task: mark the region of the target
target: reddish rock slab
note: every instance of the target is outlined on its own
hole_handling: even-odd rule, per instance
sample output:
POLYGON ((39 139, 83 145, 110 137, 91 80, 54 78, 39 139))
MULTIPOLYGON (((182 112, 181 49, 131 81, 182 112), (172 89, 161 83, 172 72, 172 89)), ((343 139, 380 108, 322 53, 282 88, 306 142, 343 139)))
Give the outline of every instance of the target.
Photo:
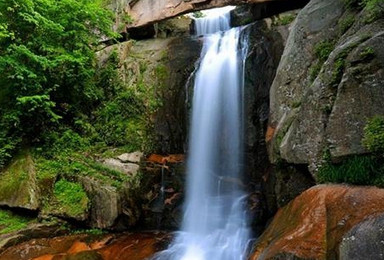
POLYGON ((52 238, 53 239, 35 239, 7 249, 0 256, 0 260, 78 260, 118 260, 122 259, 137 260, 145 259, 153 255, 157 252, 164 249, 168 244, 171 238, 170 234, 162 232, 147 232, 143 233, 134 233, 115 235, 92 236, 88 235, 75 235, 52 238))
POLYGON ((151 154, 147 159, 148 162, 157 163, 155 164, 179 163, 184 161, 185 159, 185 155, 181 154, 173 154, 165 156, 156 154, 151 154))
POLYGON ((380 189, 375 187, 358 187, 343 185, 319 185, 307 190, 284 207, 279 210, 270 224, 258 240, 253 253, 250 258, 252 260, 260 260, 278 258, 279 255, 294 255, 301 259, 337 259, 339 245, 344 234, 348 232, 354 226, 368 218, 376 216, 384 212, 384 189, 380 189))

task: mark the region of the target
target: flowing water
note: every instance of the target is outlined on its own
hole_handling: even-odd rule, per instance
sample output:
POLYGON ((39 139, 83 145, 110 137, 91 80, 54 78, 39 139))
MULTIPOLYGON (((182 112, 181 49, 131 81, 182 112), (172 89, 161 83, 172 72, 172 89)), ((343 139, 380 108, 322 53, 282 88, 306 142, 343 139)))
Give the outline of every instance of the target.
POLYGON ((195 19, 197 35, 203 35, 204 42, 199 67, 196 73, 192 106, 192 113, 187 170, 186 202, 183 222, 181 231, 177 233, 175 239, 168 249, 158 254, 154 259, 191 260, 238 260, 245 259, 246 249, 249 236, 248 222, 245 211, 246 197, 241 179, 242 168, 243 116, 242 94, 243 90, 243 69, 246 44, 242 44, 240 34, 241 28, 230 28, 229 10, 227 8, 206 12, 206 18, 195 19))

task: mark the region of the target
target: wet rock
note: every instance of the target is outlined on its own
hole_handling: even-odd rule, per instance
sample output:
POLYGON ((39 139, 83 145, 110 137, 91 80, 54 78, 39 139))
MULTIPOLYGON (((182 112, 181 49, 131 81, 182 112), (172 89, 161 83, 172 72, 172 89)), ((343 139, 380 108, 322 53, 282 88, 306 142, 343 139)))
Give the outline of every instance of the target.
POLYGON ((139 163, 142 157, 143 157, 143 153, 139 151, 135 151, 137 152, 129 153, 125 153, 121 155, 120 155, 116 158, 118 159, 123 163, 129 163, 127 162, 134 163, 139 163))
POLYGON ((168 233, 155 232, 149 233, 106 235, 93 236, 91 235, 75 235, 60 237, 49 239, 34 239, 19 245, 10 248, 0 254, 0 260, 81 260, 114 260, 119 259, 140 260, 147 259, 152 256, 157 252, 164 249, 169 244, 171 237, 168 233))
POLYGON ((0 172, 0 205, 5 206, 23 208, 33 210, 39 209, 39 191, 36 179, 36 174, 33 159, 28 151, 22 151, 19 155, 14 158, 10 165, 0 172))
POLYGON ((384 214, 376 217, 372 218, 360 223, 354 227, 344 236, 340 245, 340 260, 348 260, 352 259, 356 260, 373 259, 384 259, 384 214))
POLYGON ((8 248, 26 241, 33 239, 40 238, 44 238, 58 236, 67 233, 67 231, 61 228, 61 223, 56 224, 31 224, 25 229, 7 234, 0 235, 0 254, 8 248))
POLYGON ((282 258, 273 258, 283 254, 293 255, 298 258, 287 258, 291 259, 338 259, 339 245, 342 241, 342 239, 351 228, 364 221, 370 218, 383 214, 384 210, 384 189, 380 189, 375 187, 358 187, 342 185, 318 185, 306 191, 278 211, 274 218, 265 231, 259 238, 255 246, 255 250, 252 255, 251 259, 257 260, 270 259, 284 259, 282 258))

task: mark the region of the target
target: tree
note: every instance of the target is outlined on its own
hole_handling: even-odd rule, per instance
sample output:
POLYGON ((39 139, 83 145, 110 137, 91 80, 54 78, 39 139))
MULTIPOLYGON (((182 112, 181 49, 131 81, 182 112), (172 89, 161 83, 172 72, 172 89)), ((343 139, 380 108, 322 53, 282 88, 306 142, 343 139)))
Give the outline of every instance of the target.
POLYGON ((96 0, 0 0, 0 147, 0 168, 10 158, 15 148, 23 142, 29 143, 38 141, 42 133, 51 129, 60 122, 70 124, 76 114, 89 112, 92 107, 102 96, 102 92, 95 82, 95 69, 96 65, 95 50, 102 37, 113 38, 117 36, 112 32, 113 16, 111 12, 103 8, 101 2, 96 0))

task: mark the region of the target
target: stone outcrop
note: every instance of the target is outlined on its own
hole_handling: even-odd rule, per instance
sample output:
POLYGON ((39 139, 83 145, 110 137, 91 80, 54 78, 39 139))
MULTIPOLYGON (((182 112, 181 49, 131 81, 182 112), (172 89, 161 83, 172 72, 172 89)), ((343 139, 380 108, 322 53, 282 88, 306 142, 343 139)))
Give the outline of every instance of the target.
POLYGON ((271 107, 267 139, 269 150, 269 156, 272 162, 284 161, 295 164, 307 164, 314 175, 317 171, 324 151, 329 149, 331 156, 331 160, 335 160, 350 155, 365 153, 367 151, 360 145, 366 120, 377 114, 384 114, 384 108, 381 104, 381 98, 384 94, 382 87, 384 83, 383 64, 384 51, 382 47, 384 40, 383 19, 378 18, 370 23, 364 22, 367 17, 366 9, 361 11, 346 9, 343 1, 319 0, 312 0, 299 14, 290 34, 276 77, 272 85, 270 94, 271 100, 271 107), (315 57, 324 42, 334 46, 327 60, 323 63, 315 57), (347 27, 346 22, 351 16, 355 17, 347 27), (370 56, 364 56, 364 51, 372 52, 370 56))
POLYGON ((14 207, 35 210, 39 208, 39 191, 36 178, 36 173, 33 160, 28 151, 23 151, 13 159, 10 165, 0 172, 0 205, 3 206, 14 207))
MULTIPOLYGON (((274 0, 201 0, 155 0, 157 1, 152 0, 126 1, 120 4, 118 0, 114 0, 114 9, 131 16, 131 23, 127 26, 132 27, 138 27, 142 26, 190 12, 217 7, 221 7, 231 5, 237 5, 258 3, 269 2, 274 0)), ((293 2, 291 1, 285 0, 288 2, 293 2)))
POLYGON ((121 212, 120 197, 117 188, 88 177, 80 178, 80 182, 81 182, 90 199, 89 225, 94 228, 98 228, 102 229, 109 228, 113 227, 118 217, 121 212))
POLYGON ((201 45, 198 40, 187 37, 172 37, 170 38, 159 38, 134 42, 130 41, 111 46, 99 53, 100 60, 100 64, 104 63, 112 51, 117 51, 120 61, 120 74, 124 82, 129 86, 136 86, 141 88, 145 88, 150 102, 159 106, 153 114, 148 119, 149 123, 153 126, 153 131, 150 137, 154 146, 151 152, 156 152, 161 154, 184 153, 187 133, 187 106, 185 102, 187 94, 185 85, 189 77, 195 68, 195 64, 200 54, 201 45))
MULTIPOLYGON (((352 233, 347 233, 351 228, 364 221, 384 213, 384 189, 372 187, 358 187, 339 185, 321 185, 312 188, 304 192, 286 206, 279 210, 272 221, 256 243, 254 252, 251 258, 252 260, 275 259, 338 259, 339 250, 339 246, 345 236, 345 240, 352 235, 358 233, 360 229, 357 226, 352 233)), ((374 258, 345 258, 348 259, 376 259, 374 258)), ((379 222, 374 222, 374 225, 380 225, 379 222)), ((346 254, 348 250, 342 251, 346 254)), ((359 234, 364 235, 361 231, 359 234)))

